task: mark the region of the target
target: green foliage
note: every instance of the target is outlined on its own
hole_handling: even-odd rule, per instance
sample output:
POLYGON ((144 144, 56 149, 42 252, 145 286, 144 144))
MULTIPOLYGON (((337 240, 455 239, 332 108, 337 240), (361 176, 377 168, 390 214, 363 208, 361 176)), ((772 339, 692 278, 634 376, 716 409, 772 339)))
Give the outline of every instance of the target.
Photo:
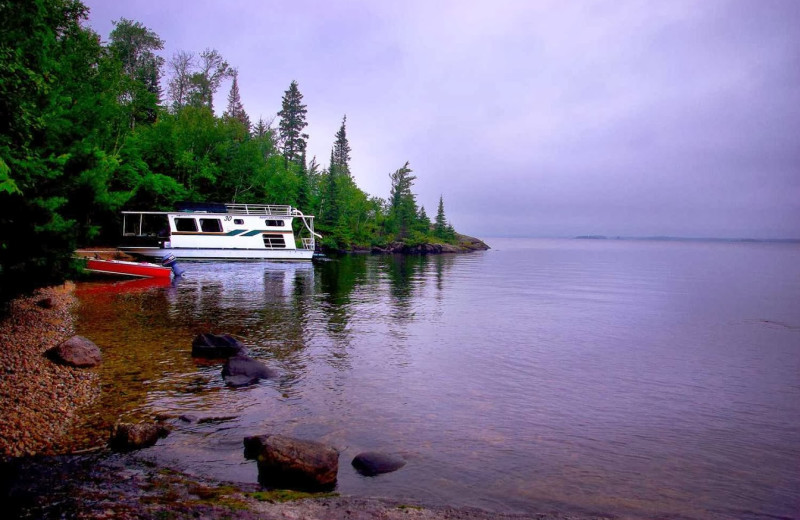
POLYGON ((346 134, 346 117, 344 115, 340 129, 336 132, 334 145, 332 150, 331 163, 331 169, 335 168, 338 175, 345 175, 350 176, 350 169, 349 165, 351 149, 346 134))
POLYGON ((242 123, 242 124, 249 133, 251 124, 248 116, 245 111, 240 97, 238 85, 238 73, 234 69, 233 74, 233 79, 231 89, 228 98, 228 102, 227 109, 223 116, 230 118, 235 119, 242 123))
POLYGON ((437 214, 433 228, 433 236, 443 241, 451 243, 455 243, 455 230, 449 225, 445 216, 443 198, 441 195, 440 197, 437 214))
POLYGON ((415 226, 417 219, 417 210, 415 198, 411 188, 416 177, 411 174, 412 170, 409 168, 409 164, 407 161, 404 166, 390 175, 391 181, 390 206, 388 220, 388 229, 395 235, 398 240, 402 240, 409 237, 415 226))
POLYGON ((138 121, 154 122, 161 93, 160 83, 161 75, 161 68, 165 60, 154 52, 163 49, 164 42, 151 30, 139 23, 123 18, 114 23, 114 28, 110 34, 110 43, 108 48, 113 57, 120 62, 123 74, 121 78, 124 82, 120 93, 119 104, 127 107, 130 114, 130 123, 133 127, 138 121))
POLYGON ((333 492, 320 492, 316 493, 310 492, 279 489, 275 489, 267 491, 258 491, 247 494, 256 500, 274 503, 278 503, 301 500, 311 498, 327 498, 338 497, 340 494, 333 492))
POLYGON ((10 176, 10 169, 2 158, 0 158, 0 192, 5 192, 9 194, 21 194, 21 192, 14 181, 10 176))
POLYGON ((369 196, 356 185, 350 170, 351 149, 347 136, 345 116, 334 138, 329 166, 324 170, 314 158, 306 162, 306 108, 296 80, 284 94, 277 129, 261 119, 252 127, 240 99, 238 75, 214 49, 200 53, 178 52, 169 61, 169 102, 162 102, 159 84, 166 61, 158 55, 165 42, 143 24, 123 18, 115 22, 106 47, 98 35, 82 25, 88 10, 79 0, 0 0, 0 301, 37 286, 61 282, 72 273, 74 248, 94 243, 113 244, 118 237, 120 209, 165 210, 182 200, 289 204, 318 217, 318 229, 323 235, 322 245, 334 249, 367 248, 399 241, 409 245, 454 240, 455 233, 445 217, 441 198, 435 224, 417 204, 412 189, 415 178, 407 163, 391 175, 392 189, 388 200, 369 196), (233 77, 226 113, 216 118, 212 101, 223 79, 233 77))
POLYGON ((99 229, 90 221, 98 205, 116 201, 106 185, 91 178, 91 169, 107 175, 113 163, 106 160, 104 151, 112 141, 116 112, 108 57, 100 45, 98 36, 80 25, 87 11, 80 2, 67 0, 33 0, 25 2, 0 2, 0 160, 3 166, 0 170, 0 266, 0 298, 6 298, 41 285, 60 282, 71 270, 71 254, 78 242, 92 236, 99 229))
POLYGON ((277 113, 281 120, 279 126, 279 132, 283 155, 286 163, 297 162, 305 158, 305 152, 309 135, 302 132, 307 125, 306 118, 307 108, 302 102, 303 97, 299 90, 297 81, 292 81, 289 88, 284 94, 281 111, 277 113))

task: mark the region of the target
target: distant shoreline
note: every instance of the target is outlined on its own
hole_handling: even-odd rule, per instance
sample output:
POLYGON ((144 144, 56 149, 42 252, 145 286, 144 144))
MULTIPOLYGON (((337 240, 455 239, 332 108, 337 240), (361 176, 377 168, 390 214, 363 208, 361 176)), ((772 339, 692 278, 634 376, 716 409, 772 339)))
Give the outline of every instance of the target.
POLYGON ((706 237, 684 237, 662 236, 648 236, 640 237, 618 236, 590 235, 578 235, 570 238, 581 240, 615 240, 638 241, 664 241, 687 242, 725 242, 736 243, 743 242, 748 243, 752 242, 761 243, 800 243, 800 238, 761 239, 755 238, 728 238, 706 237))

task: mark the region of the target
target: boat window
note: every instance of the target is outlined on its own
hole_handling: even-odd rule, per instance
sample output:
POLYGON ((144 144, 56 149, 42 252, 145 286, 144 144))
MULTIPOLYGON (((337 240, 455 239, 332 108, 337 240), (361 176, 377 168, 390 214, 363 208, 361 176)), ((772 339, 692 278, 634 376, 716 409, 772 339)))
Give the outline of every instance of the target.
POLYGON ((279 234, 268 234, 264 233, 263 238, 265 247, 271 249, 285 248, 286 246, 284 236, 279 234))
POLYGON ((220 219, 212 218, 201 218, 200 221, 201 230, 204 232, 222 232, 222 227, 220 219))
POLYGON ((196 232, 197 230, 196 222, 194 218, 174 218, 176 231, 183 232, 196 232))
POLYGON ((234 219, 234 224, 237 225, 242 225, 244 224, 244 220, 242 219, 234 219))
POLYGON ((284 225, 284 221, 282 220, 265 220, 265 225, 268 227, 283 227, 284 225))

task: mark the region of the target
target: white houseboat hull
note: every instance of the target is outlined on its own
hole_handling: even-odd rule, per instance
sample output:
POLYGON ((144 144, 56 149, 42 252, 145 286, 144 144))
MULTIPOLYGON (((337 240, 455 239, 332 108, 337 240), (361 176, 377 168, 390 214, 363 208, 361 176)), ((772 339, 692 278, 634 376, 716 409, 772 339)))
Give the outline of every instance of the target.
POLYGON ((297 249, 291 250, 266 250, 244 249, 197 249, 145 247, 120 247, 119 250, 139 258, 154 259, 159 260, 165 256, 172 254, 179 260, 200 261, 209 260, 236 260, 257 261, 264 260, 287 261, 306 261, 312 259, 314 251, 297 249))

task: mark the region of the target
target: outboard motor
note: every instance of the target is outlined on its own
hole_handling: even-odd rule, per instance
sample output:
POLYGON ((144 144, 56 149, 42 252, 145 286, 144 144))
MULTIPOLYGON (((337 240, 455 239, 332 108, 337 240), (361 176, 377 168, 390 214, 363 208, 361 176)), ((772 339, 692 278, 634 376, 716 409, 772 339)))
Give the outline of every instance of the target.
POLYGON ((175 257, 173 254, 169 254, 162 259, 162 266, 171 268, 173 273, 175 277, 179 277, 186 271, 178 265, 175 257))

